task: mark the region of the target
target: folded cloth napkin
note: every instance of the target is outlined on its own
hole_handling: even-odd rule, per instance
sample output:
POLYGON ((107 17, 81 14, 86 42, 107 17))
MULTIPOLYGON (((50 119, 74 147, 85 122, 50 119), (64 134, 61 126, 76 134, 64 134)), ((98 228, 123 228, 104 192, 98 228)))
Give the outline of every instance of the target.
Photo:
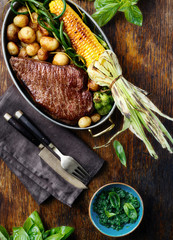
MULTIPOLYGON (((4 160, 11 171, 15 173, 31 194, 38 204, 40 204, 44 201, 51 195, 68 206, 71 206, 82 190, 76 188, 65 180, 55 172, 40 158, 38 154, 40 150, 23 136, 9 124, 6 121, 2 116, 7 112, 12 115, 18 110, 22 110, 45 134, 59 149, 63 153, 71 156, 75 158, 86 170, 90 175, 92 179, 96 173, 97 173, 103 164, 104 161, 82 141, 70 131, 51 122, 40 114, 33 108, 30 105, 22 96, 18 91, 15 86, 11 86, 0 99, 0 157, 4 160)), ((91 178, 84 183, 87 184, 91 178)))

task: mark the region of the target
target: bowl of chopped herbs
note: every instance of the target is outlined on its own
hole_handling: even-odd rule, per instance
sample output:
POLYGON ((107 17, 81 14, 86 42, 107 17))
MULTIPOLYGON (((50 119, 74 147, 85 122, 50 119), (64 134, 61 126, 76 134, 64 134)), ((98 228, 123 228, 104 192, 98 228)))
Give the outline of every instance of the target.
POLYGON ((90 201, 89 210, 89 214, 91 221, 96 228, 102 233, 108 236, 113 237, 120 237, 128 235, 132 232, 138 227, 142 220, 144 212, 144 208, 143 201, 139 194, 135 189, 128 185, 120 182, 114 182, 116 183, 111 183, 104 186, 97 190, 90 201))

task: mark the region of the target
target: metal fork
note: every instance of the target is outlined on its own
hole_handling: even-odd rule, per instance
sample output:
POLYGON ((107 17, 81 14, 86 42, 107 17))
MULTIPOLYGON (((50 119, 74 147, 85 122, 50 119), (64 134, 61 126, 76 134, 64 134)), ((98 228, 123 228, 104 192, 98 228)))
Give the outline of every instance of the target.
POLYGON ((49 146, 52 150, 54 152, 59 156, 61 163, 61 167, 65 170, 70 174, 77 178, 81 181, 84 182, 88 179, 90 178, 90 176, 87 172, 73 157, 64 155, 51 143, 49 146))

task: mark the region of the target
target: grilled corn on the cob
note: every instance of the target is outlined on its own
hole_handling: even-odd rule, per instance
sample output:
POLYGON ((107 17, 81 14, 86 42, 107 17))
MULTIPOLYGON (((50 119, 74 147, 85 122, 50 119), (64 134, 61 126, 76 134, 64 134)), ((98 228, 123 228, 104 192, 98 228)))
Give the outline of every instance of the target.
MULTIPOLYGON (((91 31, 84 23, 77 13, 67 4, 65 13, 63 15, 59 20, 63 20, 64 24, 64 29, 65 31, 68 35, 71 41, 73 47, 77 53, 78 54, 82 56, 86 61, 86 66, 88 67, 94 60, 98 60, 99 56, 105 51, 104 47, 100 44, 94 35, 91 31)), ((62 12, 63 8, 63 4, 62 0, 54 0, 49 3, 50 11, 50 12, 55 14, 58 15, 62 12)))

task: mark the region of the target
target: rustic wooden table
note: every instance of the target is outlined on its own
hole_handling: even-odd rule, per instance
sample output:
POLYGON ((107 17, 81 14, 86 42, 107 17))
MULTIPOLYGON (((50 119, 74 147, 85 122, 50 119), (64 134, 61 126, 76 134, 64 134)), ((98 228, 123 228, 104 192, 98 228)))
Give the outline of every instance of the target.
MULTIPOLYGON (((0 224, 6 227, 10 232, 13 226, 22 225, 29 214, 34 210, 38 210, 45 225, 48 228, 59 225, 70 225, 75 227, 75 233, 70 239, 103 240, 108 238, 97 231, 90 222, 88 215, 88 206, 91 197, 96 190, 103 185, 115 181, 120 181, 131 185, 138 190, 144 200, 145 211, 143 221, 137 230, 130 235, 121 239, 152 240, 169 240, 173 239, 173 206, 172 202, 173 196, 173 156, 166 151, 162 150, 159 144, 152 137, 150 139, 159 156, 159 160, 154 160, 148 155, 144 144, 128 131, 118 137, 124 147, 127 157, 127 168, 123 167, 117 158, 111 145, 107 148, 103 148, 96 151, 106 162, 102 169, 89 185, 89 189, 81 194, 72 208, 65 206, 52 197, 39 207, 27 191, 14 174, 13 175, 1 159, 0 162, 0 224)), ((139 5, 144 15, 144 22, 142 27, 135 26, 126 22, 122 13, 118 13, 114 19, 106 26, 103 29, 118 56, 124 75, 128 80, 151 93, 150 97, 159 108, 168 115, 173 116, 173 97, 172 66, 173 40, 172 36, 173 26, 173 2, 170 0, 156 0, 144 1, 140 0, 139 5)), ((5 91, 12 83, 3 59, 2 50, 0 47, 0 94, 2 95, 5 91)), ((102 144, 107 141, 112 132, 97 139, 92 139, 88 132, 77 132, 80 138, 92 147, 96 144, 102 144)), ((94 11, 93 3, 88 1, 78 1, 77 3, 90 13, 94 11)), ((123 118, 116 109, 113 118, 118 128, 123 118)), ((162 118, 162 120, 173 136, 173 123, 162 118)), ((0 0, 0 16, 5 5, 6 0, 0 0)), ((0 25, 2 23, 2 17, 0 17, 0 25)))

